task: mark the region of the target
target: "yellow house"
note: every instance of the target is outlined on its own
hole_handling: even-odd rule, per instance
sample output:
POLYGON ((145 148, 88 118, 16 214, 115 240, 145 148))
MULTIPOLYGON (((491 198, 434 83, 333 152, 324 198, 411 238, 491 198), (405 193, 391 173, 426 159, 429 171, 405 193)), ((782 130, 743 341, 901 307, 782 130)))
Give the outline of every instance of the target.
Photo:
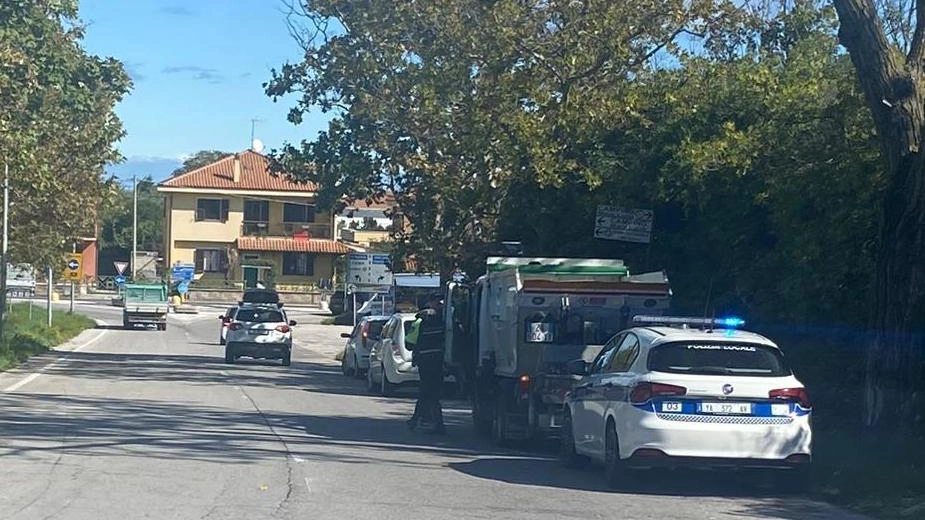
POLYGON ((200 283, 231 284, 252 287, 272 277, 280 290, 303 290, 332 283, 336 256, 348 253, 348 247, 334 239, 332 214, 316 211, 317 189, 312 183, 296 183, 283 176, 269 174, 267 156, 249 150, 159 183, 158 190, 165 198, 165 265, 194 264, 200 283))

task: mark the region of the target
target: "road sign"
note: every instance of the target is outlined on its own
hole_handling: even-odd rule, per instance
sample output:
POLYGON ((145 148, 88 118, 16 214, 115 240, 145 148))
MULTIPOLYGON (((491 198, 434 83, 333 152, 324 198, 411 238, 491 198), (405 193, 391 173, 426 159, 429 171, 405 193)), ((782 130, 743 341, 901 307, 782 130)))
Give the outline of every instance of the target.
POLYGON ((129 264, 128 262, 115 261, 113 264, 119 275, 125 274, 124 273, 127 268, 129 264))
POLYGON ((180 283, 177 286, 177 291, 181 294, 186 294, 189 290, 189 282, 185 281, 178 282, 180 283))
POLYGON ((191 264, 175 264, 171 270, 171 281, 191 281, 194 279, 195 265, 191 264))
POLYGON ((654 215, 651 210, 623 209, 611 206, 598 206, 594 231, 594 238, 648 244, 650 241, 654 215))
POLYGON ((386 254, 375 254, 353 253, 348 256, 347 275, 347 281, 359 287, 366 288, 370 286, 391 286, 393 282, 392 274, 390 268, 391 263, 390 256, 386 254))
POLYGON ((119 286, 123 286, 126 282, 126 278, 125 276, 121 274, 115 277, 114 278, 114 282, 119 286))
POLYGON ((357 286, 354 284, 349 284, 347 287, 347 294, 352 294, 357 291, 357 286))
POLYGON ((83 278, 82 259, 82 254, 78 253, 71 253, 66 256, 64 275, 64 279, 71 281, 79 281, 83 278))

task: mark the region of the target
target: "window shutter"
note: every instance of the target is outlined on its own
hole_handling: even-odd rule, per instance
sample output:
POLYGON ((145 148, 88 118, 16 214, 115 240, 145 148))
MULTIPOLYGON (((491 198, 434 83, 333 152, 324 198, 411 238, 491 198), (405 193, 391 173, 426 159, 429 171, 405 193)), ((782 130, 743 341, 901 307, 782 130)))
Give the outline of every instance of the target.
POLYGON ((220 207, 221 215, 221 219, 223 222, 228 220, 229 210, 229 199, 221 199, 220 207))

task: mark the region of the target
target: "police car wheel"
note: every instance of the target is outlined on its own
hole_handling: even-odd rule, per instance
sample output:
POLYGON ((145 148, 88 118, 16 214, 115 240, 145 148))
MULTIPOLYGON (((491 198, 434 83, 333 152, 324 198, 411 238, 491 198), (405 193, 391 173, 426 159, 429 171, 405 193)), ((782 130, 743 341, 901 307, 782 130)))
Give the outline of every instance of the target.
POLYGON ((613 489, 621 487, 625 482, 624 477, 625 469, 620 458, 619 449, 619 443, 616 431, 615 426, 612 422, 608 422, 605 440, 605 477, 607 485, 613 489))
POLYGON ((566 467, 580 467, 585 465, 587 461, 586 457, 580 455, 575 451, 574 432, 570 413, 567 409, 564 413, 561 437, 560 440, 561 444, 560 449, 560 459, 566 467))

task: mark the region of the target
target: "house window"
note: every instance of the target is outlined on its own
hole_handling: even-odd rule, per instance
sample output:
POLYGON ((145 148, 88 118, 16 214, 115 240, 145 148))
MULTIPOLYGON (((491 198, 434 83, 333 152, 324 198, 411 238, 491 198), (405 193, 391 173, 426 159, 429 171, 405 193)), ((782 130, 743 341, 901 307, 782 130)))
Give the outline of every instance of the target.
POLYGON ((310 276, 314 276, 314 265, 315 255, 308 253, 283 253, 282 275, 310 276))
POLYGON ((283 221, 286 223, 310 223, 315 221, 315 207, 312 205, 293 203, 284 203, 283 214, 283 221))
POLYGON ((269 222, 269 201, 261 200, 244 200, 244 214, 243 218, 245 222, 269 222))
POLYGON ((224 272, 227 267, 227 259, 226 252, 221 249, 196 249, 194 256, 196 271, 200 273, 205 272, 224 272))
POLYGON ((229 199, 197 199, 196 221, 219 221, 224 222, 228 220, 229 206, 229 199))

